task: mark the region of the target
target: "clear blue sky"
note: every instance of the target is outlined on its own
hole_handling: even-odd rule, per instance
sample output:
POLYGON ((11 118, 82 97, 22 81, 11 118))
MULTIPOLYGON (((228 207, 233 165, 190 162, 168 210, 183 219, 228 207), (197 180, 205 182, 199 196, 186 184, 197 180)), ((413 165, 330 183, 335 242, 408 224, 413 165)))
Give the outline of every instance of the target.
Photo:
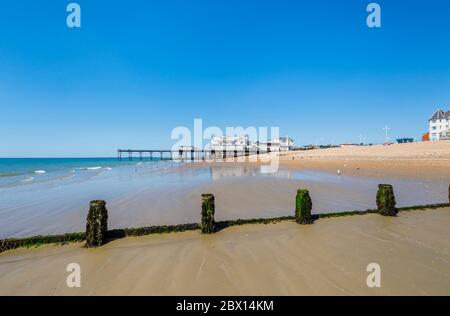
POLYGON ((426 129, 427 120, 438 106, 450 111, 450 0, 409 1, 403 0, 376 1, 382 6, 382 28, 370 30, 366 25, 366 5, 371 1, 353 0, 275 0, 189 0, 127 1, 79 0, 82 10, 82 29, 69 29, 66 25, 66 5, 71 1, 51 0, 23 1, 2 0, 0 8, 0 157, 65 156, 114 156, 118 147, 171 147, 170 131, 177 126, 192 127, 194 118, 202 118, 205 126, 280 126, 282 135, 292 136, 297 144, 341 142, 358 142, 360 133, 370 142, 383 142, 383 125, 390 125, 392 137, 419 137, 426 129))

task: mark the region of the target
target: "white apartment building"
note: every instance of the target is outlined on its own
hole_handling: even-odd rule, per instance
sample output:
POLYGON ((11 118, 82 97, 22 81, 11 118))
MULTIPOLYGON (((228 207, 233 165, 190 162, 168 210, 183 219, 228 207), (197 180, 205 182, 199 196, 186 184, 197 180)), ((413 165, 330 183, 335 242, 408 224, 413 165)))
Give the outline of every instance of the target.
POLYGON ((450 111, 445 112, 439 108, 429 120, 429 137, 430 141, 437 141, 446 139, 450 139, 450 111))

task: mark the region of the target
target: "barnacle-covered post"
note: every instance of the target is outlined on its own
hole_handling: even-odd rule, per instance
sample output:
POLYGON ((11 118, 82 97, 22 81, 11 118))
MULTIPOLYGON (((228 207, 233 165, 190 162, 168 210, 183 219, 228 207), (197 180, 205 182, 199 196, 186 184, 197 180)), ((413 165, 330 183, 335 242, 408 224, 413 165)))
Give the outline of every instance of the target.
POLYGON ((297 223, 302 224, 312 224, 313 222, 311 215, 312 205, 312 201, 309 194, 309 191, 305 189, 301 189, 297 190, 295 210, 295 218, 297 223))
POLYGON ((90 202, 88 216, 87 214, 86 235, 86 247, 94 247, 104 245, 106 238, 108 215, 106 207, 106 202, 102 200, 94 200, 90 202))
POLYGON ((378 189, 376 200, 378 211, 378 213, 384 216, 396 216, 398 212, 396 208, 396 204, 393 186, 388 184, 379 184, 378 189))
POLYGON ((201 232, 204 234, 210 234, 215 232, 215 223, 214 216, 215 210, 214 195, 212 194, 202 194, 202 201, 201 224, 201 232))

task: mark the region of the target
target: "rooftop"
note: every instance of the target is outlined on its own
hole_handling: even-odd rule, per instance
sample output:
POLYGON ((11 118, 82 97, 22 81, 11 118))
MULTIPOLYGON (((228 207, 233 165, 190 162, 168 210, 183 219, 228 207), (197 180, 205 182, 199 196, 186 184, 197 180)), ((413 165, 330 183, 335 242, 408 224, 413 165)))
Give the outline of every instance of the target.
POLYGON ((450 119, 450 110, 446 112, 445 113, 442 109, 438 109, 433 115, 430 119, 430 121, 432 121, 444 119, 450 119))

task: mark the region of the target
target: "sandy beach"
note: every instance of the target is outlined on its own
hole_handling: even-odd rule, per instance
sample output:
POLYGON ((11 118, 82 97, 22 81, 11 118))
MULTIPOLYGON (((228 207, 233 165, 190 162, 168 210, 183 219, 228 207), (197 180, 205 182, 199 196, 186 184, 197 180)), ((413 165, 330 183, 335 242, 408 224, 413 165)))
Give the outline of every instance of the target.
POLYGON ((415 179, 446 180, 450 180, 450 141, 443 141, 439 142, 421 142, 402 144, 395 144, 388 146, 381 145, 367 146, 350 146, 335 148, 310 150, 286 154, 281 154, 280 159, 281 165, 297 170, 304 169, 320 170, 335 173, 338 169, 344 174, 359 176, 382 177, 388 176, 391 177, 415 179))
MULTIPOLYGON (((450 295, 450 207, 436 210, 403 212, 396 219, 370 215, 321 219, 309 227, 290 222, 264 225, 248 225, 224 229, 210 236, 201 235, 198 231, 128 238, 112 241, 101 248, 87 249, 78 243, 61 246, 50 245, 31 249, 18 249, 0 254, 0 295, 120 295, 434 295, 450 295), (69 263, 79 263, 82 269, 82 287, 74 289, 66 286, 66 268, 69 263), (382 270, 382 287, 373 289, 366 286, 368 263, 379 263, 382 270)), ((157 224, 172 224, 198 222, 200 218, 200 193, 211 192, 216 196, 216 220, 292 215, 296 189, 303 187, 310 190, 313 201, 313 213, 374 208, 377 183, 386 182, 394 185, 398 206, 447 202, 450 177, 450 142, 382 146, 334 148, 281 154, 280 170, 274 175, 261 175, 258 164, 240 163, 196 163, 168 169, 163 172, 149 171, 141 166, 117 168, 117 175, 109 172, 91 179, 58 186, 51 185, 19 188, 17 198, 29 196, 31 205, 21 201, 22 211, 2 209, 5 221, 1 232, 7 236, 18 231, 26 235, 38 232, 83 231, 87 207, 75 204, 88 198, 107 198, 110 228, 135 227, 157 224), (54 202, 55 196, 66 208, 60 208, 54 202), (33 217, 25 215, 33 207, 33 217), (65 199, 75 195, 77 200, 65 199)), ((13 199, 2 204, 16 203, 13 199)))
POLYGON ((434 210, 403 212, 396 219, 375 215, 322 219, 308 227, 291 222, 263 225, 248 225, 229 228, 209 236, 201 235, 198 231, 121 239, 113 241, 100 248, 86 250, 80 243, 63 246, 44 246, 33 249, 20 249, 0 254, 0 295, 161 295, 400 295, 450 295, 450 208, 434 210), (81 265, 81 288, 67 288, 66 283, 66 265, 74 262, 81 265), (381 288, 369 288, 366 284, 368 263, 378 263, 381 267, 381 288))

